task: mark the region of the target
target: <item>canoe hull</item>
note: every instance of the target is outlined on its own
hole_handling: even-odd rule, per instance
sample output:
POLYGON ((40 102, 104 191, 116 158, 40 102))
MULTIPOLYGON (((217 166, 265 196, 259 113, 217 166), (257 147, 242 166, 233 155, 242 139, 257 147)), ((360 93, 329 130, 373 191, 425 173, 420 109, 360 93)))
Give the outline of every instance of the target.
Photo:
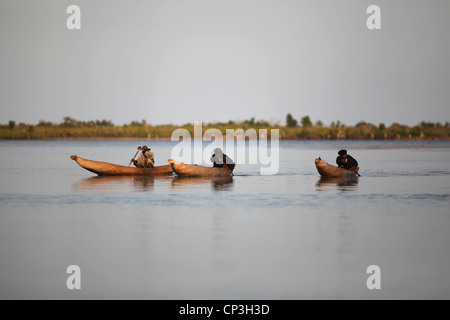
POLYGON ((109 163, 89 160, 74 155, 69 158, 75 161, 83 168, 100 176, 147 176, 168 175, 174 172, 170 165, 161 166, 157 166, 153 168, 140 168, 128 167, 109 163))
POLYGON ((315 163, 317 170, 322 177, 327 178, 333 178, 352 177, 357 176, 357 172, 359 171, 359 167, 356 167, 354 171, 347 170, 327 163, 319 158, 317 158, 316 160, 315 158, 315 163))
POLYGON ((231 174, 226 168, 206 167, 202 166, 190 165, 178 162, 171 159, 168 160, 172 167, 174 172, 179 176, 194 177, 222 177, 231 176, 231 174))

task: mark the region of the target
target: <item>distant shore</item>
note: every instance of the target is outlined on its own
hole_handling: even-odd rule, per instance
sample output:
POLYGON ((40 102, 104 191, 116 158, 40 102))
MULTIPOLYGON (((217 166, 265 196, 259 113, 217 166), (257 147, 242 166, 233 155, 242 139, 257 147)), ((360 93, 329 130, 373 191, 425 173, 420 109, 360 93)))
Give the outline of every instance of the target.
MULTIPOLYGON (((212 123, 203 124, 203 133, 209 129, 217 129, 225 136, 227 129, 241 129, 245 131, 252 129, 258 131, 262 129, 267 129, 267 138, 271 139, 271 129, 279 129, 279 140, 418 140, 450 140, 450 126, 448 122, 444 124, 428 122, 422 122, 412 127, 396 123, 388 127, 383 124, 376 125, 362 121, 354 126, 346 126, 338 121, 326 126, 319 121, 315 124, 311 123, 308 117, 303 117, 300 126, 296 122, 288 122, 284 126, 263 121, 256 121, 252 119, 240 122, 212 123)), ((193 138, 194 130, 193 124, 186 124, 181 126, 171 125, 151 125, 143 121, 139 122, 135 121, 125 125, 114 125, 111 121, 101 120, 85 122, 66 117, 63 122, 57 124, 45 121, 41 121, 36 125, 21 123, 17 124, 13 121, 0 125, 0 140, 134 140, 138 139, 153 140, 170 140, 173 131, 180 128, 188 130, 193 138)))

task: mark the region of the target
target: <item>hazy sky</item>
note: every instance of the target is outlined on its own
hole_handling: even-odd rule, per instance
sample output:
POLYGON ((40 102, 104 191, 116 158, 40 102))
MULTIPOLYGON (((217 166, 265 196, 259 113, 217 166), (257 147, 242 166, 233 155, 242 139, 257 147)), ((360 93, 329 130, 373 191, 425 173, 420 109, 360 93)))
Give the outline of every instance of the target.
POLYGON ((211 121, 241 120, 251 118, 284 121, 289 111, 298 119, 305 115, 328 124, 335 119, 350 125, 359 121, 415 124, 421 121, 450 121, 450 0, 426 0, 416 1, 310 0, 158 0, 127 1, 97 0, 42 0, 38 1, 0 0, 0 124, 9 121, 36 123, 42 119, 58 122, 66 115, 80 120, 107 119, 119 124, 145 119, 152 124, 170 123, 181 124, 196 120, 211 121), (367 7, 374 3, 381 7, 381 30, 369 31, 366 26, 367 7), (72 3, 81 7, 81 30, 68 31, 66 9, 72 3))

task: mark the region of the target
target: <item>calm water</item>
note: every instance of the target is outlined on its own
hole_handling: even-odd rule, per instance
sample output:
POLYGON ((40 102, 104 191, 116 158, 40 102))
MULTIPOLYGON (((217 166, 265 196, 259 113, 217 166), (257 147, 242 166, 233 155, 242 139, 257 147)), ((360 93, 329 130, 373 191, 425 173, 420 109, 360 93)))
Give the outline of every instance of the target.
POLYGON ((60 141, 56 142, 0 142, 0 298, 65 298, 228 299, 381 298, 450 298, 450 142, 280 142, 280 173, 275 176, 261 176, 257 165, 238 165, 232 180, 121 177, 96 177, 68 158, 72 153, 90 159, 127 165, 137 146, 146 143, 152 147, 158 165, 167 164, 173 144, 168 142, 115 141, 60 141), (362 178, 349 181, 322 181, 316 171, 313 160, 319 156, 333 164, 337 150, 345 147, 360 162, 362 178), (69 291, 66 287, 66 268, 73 264, 81 266, 81 290, 69 291), (381 267, 381 290, 368 290, 366 268, 375 264, 381 267))

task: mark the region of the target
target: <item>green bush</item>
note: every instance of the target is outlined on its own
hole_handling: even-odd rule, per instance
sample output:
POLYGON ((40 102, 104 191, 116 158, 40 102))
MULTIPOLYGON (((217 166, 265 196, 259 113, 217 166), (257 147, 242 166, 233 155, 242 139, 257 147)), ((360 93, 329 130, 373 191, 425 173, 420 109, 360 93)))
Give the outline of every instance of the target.
POLYGON ((287 113, 286 120, 286 126, 290 128, 297 127, 298 124, 297 119, 296 121, 290 113, 288 115, 287 113))

